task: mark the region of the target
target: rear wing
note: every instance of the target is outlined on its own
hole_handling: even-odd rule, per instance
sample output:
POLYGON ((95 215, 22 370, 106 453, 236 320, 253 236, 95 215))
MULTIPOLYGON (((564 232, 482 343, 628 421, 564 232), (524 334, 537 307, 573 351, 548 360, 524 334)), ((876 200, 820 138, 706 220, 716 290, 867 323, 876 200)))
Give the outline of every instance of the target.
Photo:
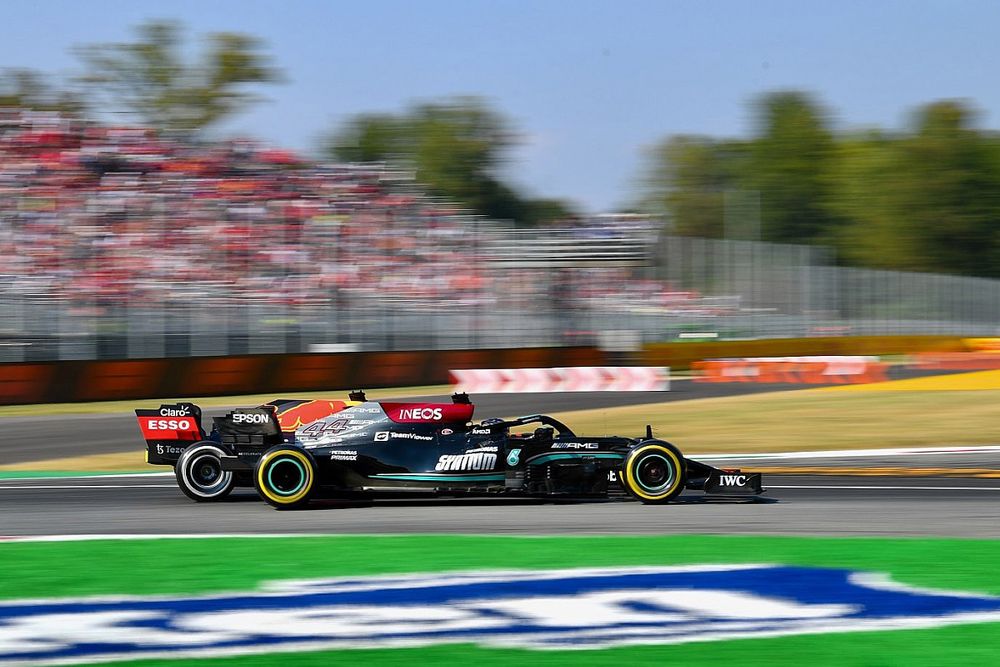
POLYGON ((201 425, 202 411, 197 405, 190 403, 163 404, 157 409, 136 409, 135 412, 141 433, 147 445, 147 462, 151 464, 173 465, 187 446, 206 439, 206 434, 201 425))
POLYGON ((211 439, 236 451, 255 450, 285 441, 291 441, 297 428, 366 401, 363 391, 353 391, 347 401, 331 399, 277 399, 256 407, 236 409, 221 417, 213 417, 214 427, 212 435, 207 435, 202 425, 202 412, 199 406, 188 402, 161 405, 158 409, 135 409, 141 433, 147 445, 147 463, 161 465, 174 465, 187 447, 196 442, 211 439))

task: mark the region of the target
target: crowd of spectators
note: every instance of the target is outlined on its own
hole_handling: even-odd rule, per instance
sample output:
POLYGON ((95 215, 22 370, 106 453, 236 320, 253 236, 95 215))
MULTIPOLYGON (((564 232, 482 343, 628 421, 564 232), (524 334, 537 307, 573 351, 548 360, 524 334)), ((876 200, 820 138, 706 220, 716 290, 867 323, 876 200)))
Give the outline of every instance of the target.
POLYGON ((0 120, 0 276, 7 290, 76 303, 105 303, 125 300, 152 303, 178 299, 183 293, 203 299, 245 299, 299 303, 325 299, 338 290, 384 290, 391 294, 434 297, 479 288, 469 218, 422 195, 397 174, 376 166, 331 166, 306 162, 290 152, 270 149, 247 140, 201 145, 160 136, 148 129, 83 125, 52 114, 17 113, 0 120))
MULTIPOLYGON (((327 165, 247 140, 204 143, 161 135, 147 128, 92 125, 46 112, 0 111, 0 293, 55 300, 84 309, 135 303, 150 307, 186 301, 205 305, 253 302, 294 306, 365 302, 365 297, 408 305, 495 304, 514 297, 529 300, 553 295, 552 284, 536 271, 505 274, 492 268, 489 244, 498 227, 425 195, 408 174, 376 165, 327 165)), ((575 218, 561 225, 563 234, 580 239, 650 238, 654 230, 649 219, 634 215, 575 218)), ((565 305, 603 293, 608 271, 581 271, 553 296, 565 305)), ((648 302, 650 292, 666 288, 645 283, 628 288, 628 272, 614 268, 611 283, 617 290, 636 291, 648 302)))

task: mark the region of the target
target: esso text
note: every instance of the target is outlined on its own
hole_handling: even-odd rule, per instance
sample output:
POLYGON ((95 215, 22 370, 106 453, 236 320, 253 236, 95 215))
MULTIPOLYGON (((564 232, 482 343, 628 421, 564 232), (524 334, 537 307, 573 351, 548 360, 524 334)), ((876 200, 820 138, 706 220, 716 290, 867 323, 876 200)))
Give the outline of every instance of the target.
POLYGON ((178 420, 172 419, 168 420, 164 419, 152 419, 148 421, 148 430, 179 431, 187 431, 194 430, 191 421, 187 419, 182 419, 178 420))

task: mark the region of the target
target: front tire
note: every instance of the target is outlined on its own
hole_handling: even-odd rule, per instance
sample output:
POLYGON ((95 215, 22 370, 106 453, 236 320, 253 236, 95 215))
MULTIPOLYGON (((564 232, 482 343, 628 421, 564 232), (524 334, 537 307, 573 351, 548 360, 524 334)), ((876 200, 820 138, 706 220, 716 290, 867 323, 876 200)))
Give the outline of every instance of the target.
POLYGON ((253 477, 254 486, 260 496, 269 504, 279 509, 293 509, 305 506, 311 498, 316 487, 317 467, 311 456, 302 449, 286 446, 277 446, 265 452, 255 466, 253 477))
POLYGON ((641 502, 648 504, 657 504, 669 502, 682 492, 686 479, 686 467, 684 458, 674 446, 664 441, 650 440, 640 443, 628 453, 623 463, 621 474, 622 484, 629 493, 641 502))
POLYGON ((179 487, 186 496, 197 502, 209 502, 221 500, 229 495, 235 485, 235 478, 233 473, 222 469, 221 457, 227 454, 217 443, 205 441, 189 446, 180 456, 175 466, 175 475, 179 487))

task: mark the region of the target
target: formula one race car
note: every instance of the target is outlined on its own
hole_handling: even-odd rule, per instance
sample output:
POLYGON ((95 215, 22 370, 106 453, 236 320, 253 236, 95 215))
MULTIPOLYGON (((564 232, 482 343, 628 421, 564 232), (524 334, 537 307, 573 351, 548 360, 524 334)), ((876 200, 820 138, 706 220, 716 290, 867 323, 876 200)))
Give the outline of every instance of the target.
POLYGON ((760 475, 719 469, 685 458, 673 444, 653 438, 649 425, 643 438, 577 436, 569 427, 552 417, 536 414, 510 420, 490 419, 471 424, 474 407, 465 394, 456 394, 450 404, 366 401, 363 392, 352 392, 350 400, 277 400, 254 408, 237 409, 215 419, 209 435, 201 427, 201 410, 192 403, 165 404, 158 409, 140 409, 135 411, 147 446, 147 462, 173 466, 180 489, 194 501, 215 501, 227 496, 235 486, 253 486, 264 500, 279 509, 300 508, 316 497, 346 497, 387 492, 423 492, 440 495, 509 495, 580 497, 627 495, 646 503, 665 503, 677 497, 685 488, 723 496, 753 496, 763 492, 760 475))

